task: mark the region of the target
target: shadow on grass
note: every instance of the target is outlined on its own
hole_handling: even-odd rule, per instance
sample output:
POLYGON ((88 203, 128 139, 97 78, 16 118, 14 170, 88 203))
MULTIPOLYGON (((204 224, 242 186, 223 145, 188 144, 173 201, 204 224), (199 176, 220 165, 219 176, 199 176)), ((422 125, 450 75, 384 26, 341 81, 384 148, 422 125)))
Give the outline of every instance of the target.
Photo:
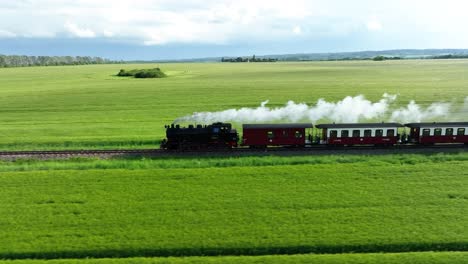
POLYGON ((177 257, 200 256, 245 256, 278 255, 307 254, 313 253, 318 254, 364 253, 392 253, 415 252, 438 251, 468 251, 468 242, 449 242, 447 243, 419 243, 397 244, 367 245, 329 245, 278 247, 233 248, 170 248, 166 249, 148 248, 138 248, 118 249, 96 250, 59 251, 41 252, 20 252, 14 253, 8 252, 0 253, 0 259, 49 259, 72 258, 118 258, 141 257, 177 257))

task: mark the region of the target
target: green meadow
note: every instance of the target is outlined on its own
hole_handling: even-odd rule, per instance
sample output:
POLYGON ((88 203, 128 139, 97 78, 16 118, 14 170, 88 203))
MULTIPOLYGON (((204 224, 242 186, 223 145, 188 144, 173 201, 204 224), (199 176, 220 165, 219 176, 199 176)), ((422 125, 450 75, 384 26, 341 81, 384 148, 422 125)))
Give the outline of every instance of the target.
MULTIPOLYGON (((0 263, 25 264, 60 263, 92 264, 97 263, 466 263, 468 247, 468 155, 465 150, 450 154, 419 154, 307 156, 224 157, 208 156, 201 157, 127 158, 106 159, 76 158, 65 160, 32 160, 0 161, 0 263)), ((460 104, 468 94, 468 60, 389 61, 222 64, 218 63, 119 65, 12 68, 0 68, 0 150, 155 148, 164 136, 164 126, 177 118, 195 112, 257 106, 268 98, 271 106, 280 106, 291 100, 313 104, 319 97, 334 102, 348 96, 362 94, 372 100, 379 100, 383 93, 399 94, 399 104, 404 105, 414 99, 423 106, 439 100, 460 104), (114 76, 122 69, 142 69, 159 67, 169 76, 159 79, 140 79, 114 76)))
POLYGON ((227 264, 258 264, 262 263, 283 264, 340 264, 344 263, 351 264, 381 263, 388 264, 400 264, 404 263, 417 264, 450 264, 465 263, 468 257, 468 253, 464 252, 419 252, 417 253, 393 253, 377 254, 373 253, 363 254, 309 254, 268 256, 236 256, 214 257, 187 257, 135 258, 123 258, 119 259, 113 258, 91 259, 72 259, 50 260, 28 260, 0 261, 1 264, 84 264, 102 264, 106 263, 129 264, 216 264, 220 263, 227 264))
MULTIPOLYGON (((167 168, 150 167, 142 169, 127 164, 126 168, 52 168, 48 170, 27 169, 4 171, 0 174, 1 201, 0 259, 57 259, 214 256, 272 256, 305 254, 394 253, 423 252, 409 256, 403 254, 393 260, 405 263, 412 263, 432 251, 448 252, 440 256, 459 258, 458 252, 468 251, 467 207, 468 203, 468 158, 466 153, 428 156, 410 155, 407 162, 403 155, 375 157, 322 157, 319 163, 310 158, 299 164, 288 158, 278 165, 248 163, 248 158, 238 158, 229 166, 199 167, 194 159, 191 168, 186 160, 170 160, 167 168)), ((310 255, 303 258, 319 262, 323 256, 310 255)), ((252 263, 256 258, 238 258, 239 262, 252 263)), ((187 263, 201 260, 188 258, 187 263)), ((373 255, 366 262, 373 263, 373 255)), ((333 258, 347 259, 345 255, 333 258)), ((31 164, 40 161, 27 161, 31 164)))
POLYGON ((0 69, 0 150, 37 149, 117 148, 157 148, 164 135, 164 125, 169 124, 176 118, 200 111, 214 111, 234 108, 259 106, 262 101, 270 100, 269 106, 282 106, 289 100, 314 104, 319 97, 331 101, 342 100, 345 96, 362 94, 372 100, 379 100, 384 92, 401 95, 398 102, 405 105, 413 99, 424 105, 437 101, 454 101, 460 104, 467 95, 468 77, 468 60, 416 60, 412 61, 386 61, 275 63, 230 63, 107 65, 15 68, 0 69), (159 67, 170 77, 159 79, 140 79, 114 76, 123 68, 128 70, 159 67))

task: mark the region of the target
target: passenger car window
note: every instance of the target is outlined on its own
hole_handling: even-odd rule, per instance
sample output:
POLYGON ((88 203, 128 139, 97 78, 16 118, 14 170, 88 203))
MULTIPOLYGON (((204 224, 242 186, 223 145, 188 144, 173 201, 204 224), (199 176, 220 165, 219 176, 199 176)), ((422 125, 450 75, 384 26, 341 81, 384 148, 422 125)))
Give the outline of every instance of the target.
POLYGON ((330 138, 336 138, 338 135, 337 130, 331 130, 330 133, 330 138))
POLYGON ((394 137, 395 135, 395 130, 393 129, 388 129, 387 132, 387 137, 394 137))
POLYGON ((434 131, 434 136, 441 136, 442 134, 442 129, 440 128, 436 128, 434 131))
POLYGON ((360 137, 360 130, 353 130, 352 134, 354 138, 355 137, 360 137))
POLYGON ((445 135, 448 136, 452 136, 453 134, 453 128, 447 128, 445 132, 445 135))
POLYGON ((268 131, 267 134, 268 138, 270 139, 274 138, 274 134, 273 131, 268 131))
POLYGON ((382 137, 383 135, 383 130, 381 129, 377 129, 375 133, 375 136, 378 137, 382 137))
POLYGON ((302 133, 299 131, 295 131, 295 137, 298 138, 302 138, 302 133))
POLYGON ((465 135, 465 128, 459 128, 457 131, 457 135, 465 135))
POLYGON ((344 138, 348 137, 349 135, 349 131, 347 130, 342 130, 341 133, 341 137, 344 138))
POLYGON ((372 135, 372 130, 368 129, 370 130, 364 130, 364 137, 371 137, 372 135))
POLYGON ((422 135, 425 136, 430 136, 430 129, 423 129, 422 135))

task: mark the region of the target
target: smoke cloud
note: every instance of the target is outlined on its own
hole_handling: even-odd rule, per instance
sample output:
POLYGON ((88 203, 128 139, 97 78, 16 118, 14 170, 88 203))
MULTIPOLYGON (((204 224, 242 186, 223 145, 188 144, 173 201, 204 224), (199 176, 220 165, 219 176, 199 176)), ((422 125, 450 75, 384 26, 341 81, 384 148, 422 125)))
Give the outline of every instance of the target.
POLYGON ((431 121, 436 118, 442 118, 450 112, 451 104, 449 103, 434 103, 430 105, 426 108, 421 107, 420 105, 416 104, 413 99, 406 107, 398 109, 392 112, 390 120, 399 122, 404 123, 412 122, 431 121))
MULTIPOLYGON (((405 107, 396 106, 397 96, 384 93, 380 100, 373 102, 367 99, 362 95, 354 96, 348 96, 341 100, 336 102, 329 102, 324 99, 319 99, 315 104, 309 105, 305 103, 296 103, 293 101, 288 101, 283 107, 267 107, 268 100, 263 102, 257 108, 250 108, 246 107, 237 109, 231 109, 215 112, 198 112, 176 119, 174 123, 190 122, 195 123, 206 124, 216 122, 261 123, 264 122, 310 122, 315 123, 319 121, 326 122, 347 123, 388 121, 405 123, 410 122, 435 121, 443 121, 448 119, 449 114, 453 108, 452 103, 442 102, 435 102, 426 107, 419 105, 414 101, 410 101, 405 107)), ((464 101, 464 108, 468 109, 468 96, 464 101)))

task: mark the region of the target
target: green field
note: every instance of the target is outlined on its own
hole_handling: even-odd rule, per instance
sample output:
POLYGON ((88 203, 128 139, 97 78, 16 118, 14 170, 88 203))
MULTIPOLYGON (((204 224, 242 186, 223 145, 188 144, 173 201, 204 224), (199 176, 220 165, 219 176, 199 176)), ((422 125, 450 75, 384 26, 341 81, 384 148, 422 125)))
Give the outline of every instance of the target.
POLYGON ((344 263, 351 264, 379 263, 390 264, 399 264, 403 263, 420 264, 448 264, 465 263, 468 256, 468 252, 453 252, 449 253, 443 252, 424 252, 420 253, 395 253, 375 254, 371 253, 365 254, 309 254, 295 255, 265 256, 242 256, 220 257, 185 257, 177 258, 173 257, 163 258, 114 258, 92 259, 72 259, 50 260, 30 260, 0 261, 1 264, 18 264, 22 263, 27 264, 101 264, 105 263, 130 264, 149 264, 153 263, 158 264, 206 264, 219 263, 236 264, 240 263, 247 264, 258 264, 262 263, 283 264, 296 264, 301 263, 308 264, 312 263, 321 264, 340 264, 344 263))
POLYGON ((405 156, 359 157, 323 157, 321 162, 315 163, 313 158, 298 165, 293 158, 281 165, 251 164, 243 158, 236 159, 231 166, 199 168, 196 161, 192 166, 178 166, 188 161, 168 161, 169 167, 162 169, 117 169, 113 168, 91 169, 86 168, 52 169, 48 171, 29 170, 2 172, 0 176, 1 224, 0 258, 73 258, 248 255, 262 255, 324 253, 354 253, 456 251, 468 251, 468 215, 466 211, 468 200, 468 155, 460 154, 427 156, 411 155, 406 162, 405 156))
POLYGON ((137 147, 154 148, 164 135, 164 126, 179 117, 195 112, 221 110, 246 106, 255 107, 268 98, 271 106, 284 105, 289 99, 298 102, 314 103, 319 98, 334 101, 343 99, 347 95, 364 94, 368 99, 379 100, 383 93, 400 94, 399 102, 406 105, 412 98, 423 104, 441 100, 461 102, 467 95, 468 77, 468 60, 415 61, 271 63, 244 64, 216 63, 186 64, 109 65, 48 67, 12 68, 0 69, 0 149, 120 148, 137 147), (140 79, 116 77, 119 69, 150 68, 159 67, 170 76, 162 79, 140 79))
MULTIPOLYGON (((468 256, 468 154, 461 149, 460 153, 423 155, 349 155, 341 156, 138 158, 101 160, 89 158, 41 161, 37 160, 0 161, 0 263, 172 263, 467 263, 468 256)), ((452 101, 459 105, 468 94, 468 60, 357 62, 332 62, 233 64, 210 63, 190 64, 112 65, 16 68, 0 69, 0 150, 102 148, 154 148, 164 136, 164 126, 178 117, 200 111, 213 111, 247 106, 254 107, 267 98, 274 107, 291 100, 313 103, 320 97, 334 102, 348 95, 363 94, 371 100, 379 100, 384 92, 400 95, 401 105, 415 98, 424 105, 437 101, 452 101), (165 79, 138 79, 113 76, 121 69, 159 67, 169 75, 165 79)))

